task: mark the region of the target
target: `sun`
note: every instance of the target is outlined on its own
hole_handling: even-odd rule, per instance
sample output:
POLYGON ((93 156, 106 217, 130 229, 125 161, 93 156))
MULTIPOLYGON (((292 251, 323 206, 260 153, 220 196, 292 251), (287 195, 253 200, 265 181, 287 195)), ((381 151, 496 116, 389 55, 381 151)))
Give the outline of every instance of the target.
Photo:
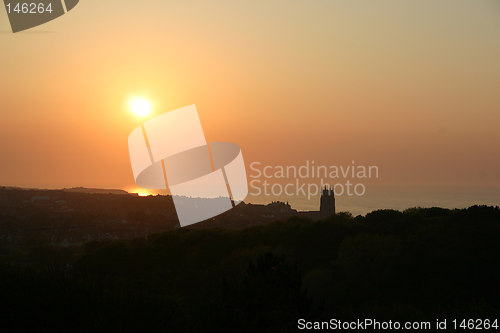
POLYGON ((148 116, 151 112, 152 106, 150 101, 145 98, 141 97, 131 97, 128 104, 130 110, 137 116, 140 117, 144 117, 148 116))
POLYGON ((137 187, 135 187, 127 189, 127 193, 128 192, 132 194, 135 194, 142 197, 153 195, 156 195, 153 192, 146 189, 137 187))

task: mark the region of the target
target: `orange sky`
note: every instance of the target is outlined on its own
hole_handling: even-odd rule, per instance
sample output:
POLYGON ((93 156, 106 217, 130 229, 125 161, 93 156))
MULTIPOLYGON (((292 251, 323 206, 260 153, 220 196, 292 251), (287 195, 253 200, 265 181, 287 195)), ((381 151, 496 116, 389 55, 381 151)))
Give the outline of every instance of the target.
POLYGON ((82 0, 76 8, 61 18, 26 32, 11 34, 4 7, 0 9, 0 185, 53 188, 78 186, 116 188, 128 188, 134 184, 128 156, 127 136, 142 121, 127 111, 126 102, 131 95, 142 95, 152 100, 155 114, 196 103, 208 141, 233 141, 241 146, 247 165, 254 161, 270 164, 302 164, 306 160, 338 165, 355 162, 380 166, 380 184, 500 185, 500 3, 496 1, 342 1, 326 0, 304 1, 154 1, 82 0))

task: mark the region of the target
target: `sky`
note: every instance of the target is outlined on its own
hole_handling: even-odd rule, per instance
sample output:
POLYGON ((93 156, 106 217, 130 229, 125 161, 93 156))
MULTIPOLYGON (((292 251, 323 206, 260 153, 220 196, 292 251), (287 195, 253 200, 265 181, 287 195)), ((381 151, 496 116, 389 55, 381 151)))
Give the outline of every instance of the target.
POLYGON ((73 187, 128 188, 135 185, 128 155, 127 139, 130 132, 144 121, 129 112, 126 101, 132 96, 144 96, 152 102, 154 116, 187 105, 196 104, 207 140, 235 142, 240 146, 247 166, 256 161, 266 165, 300 165, 309 159, 324 165, 366 164, 380 167, 380 185, 500 186, 500 2, 451 0, 435 1, 265 0, 239 1, 81 0, 78 6, 64 16, 28 31, 12 34, 4 7, 0 8, 0 185, 51 188, 73 187))

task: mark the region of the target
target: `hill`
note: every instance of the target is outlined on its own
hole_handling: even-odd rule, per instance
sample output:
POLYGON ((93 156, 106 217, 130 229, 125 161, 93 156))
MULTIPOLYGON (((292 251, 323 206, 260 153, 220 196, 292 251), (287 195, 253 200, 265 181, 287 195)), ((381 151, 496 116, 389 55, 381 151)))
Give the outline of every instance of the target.
POLYGON ((85 193, 92 194, 106 194, 125 195, 134 195, 126 191, 118 189, 110 189, 90 188, 79 187, 75 187, 73 188, 67 188, 63 189, 63 191, 68 192, 85 193))
MULTIPOLYGON (((128 192, 109 193, 112 190, 91 189, 55 190, 0 188, 0 248, 15 248, 26 249, 43 245, 51 245, 66 246, 81 245, 93 240, 146 238, 152 234, 180 228, 173 202, 172 197, 159 195, 142 197, 135 195, 124 195, 128 192)), ((195 225, 194 228, 203 229, 218 227, 228 229, 242 229, 254 226, 267 224, 279 219, 284 219, 297 214, 288 204, 275 202, 267 205, 240 204, 235 208, 211 219, 195 225)))

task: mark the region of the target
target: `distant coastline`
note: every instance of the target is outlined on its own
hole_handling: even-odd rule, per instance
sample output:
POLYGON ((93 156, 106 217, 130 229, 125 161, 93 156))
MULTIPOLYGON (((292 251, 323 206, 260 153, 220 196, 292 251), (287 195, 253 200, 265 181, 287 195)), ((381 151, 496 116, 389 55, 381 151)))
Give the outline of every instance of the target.
MULTIPOLYGON (((36 189, 24 189, 12 187, 0 187, 0 212, 3 222, 0 226, 1 241, 4 247, 28 247, 43 244, 62 246, 82 245, 89 241, 146 238, 150 235, 180 228, 171 196, 161 195, 140 196, 123 190, 86 188, 80 187, 69 189, 52 190, 36 189)), ((242 202, 234 208, 213 218, 188 227, 195 229, 211 229, 216 228, 238 230, 264 225, 277 221, 284 221, 294 217, 313 221, 324 219, 317 208, 304 211, 297 210, 291 203, 277 200, 266 204, 259 204, 248 202, 242 202)), ((337 213, 359 218, 375 211, 387 210, 394 211, 404 211, 421 207, 422 203, 410 204, 404 210, 391 207, 376 207, 366 214, 356 214, 337 206, 337 213)), ((339 197, 336 202, 342 203, 343 198, 339 197)), ((499 201, 489 206, 498 206, 499 201)), ((481 206, 489 203, 476 203, 481 206)), ((468 207, 477 204, 472 202, 468 207)))

